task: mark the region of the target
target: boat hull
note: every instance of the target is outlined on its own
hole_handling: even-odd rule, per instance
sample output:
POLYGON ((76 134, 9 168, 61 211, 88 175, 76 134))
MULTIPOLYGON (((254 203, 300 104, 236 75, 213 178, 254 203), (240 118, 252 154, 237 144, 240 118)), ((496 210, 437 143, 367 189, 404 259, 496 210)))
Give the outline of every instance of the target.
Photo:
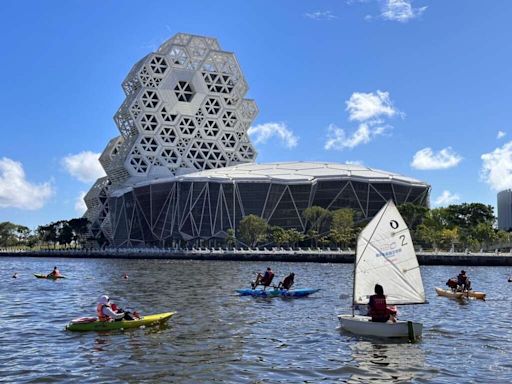
POLYGON ((356 315, 339 315, 338 317, 341 323, 341 328, 344 330, 357 335, 377 337, 388 338, 411 338, 411 336, 415 339, 420 337, 424 326, 420 323, 404 321, 399 320, 395 322, 389 322, 383 323, 370 321, 372 317, 356 315), (410 335, 409 323, 412 325, 413 335, 410 335))
POLYGON ((260 289, 251 289, 239 289, 235 291, 242 296, 269 297, 291 297, 295 298, 304 297, 317 292, 321 289, 315 289, 307 288, 287 290, 283 289, 270 289, 266 290, 260 289))
POLYGON ((169 320, 176 312, 168 312, 164 313, 146 316, 136 320, 126 320, 106 322, 95 321, 89 322, 82 322, 81 319, 72 320, 66 327, 67 330, 72 331, 106 331, 123 329, 136 328, 143 326, 150 326, 162 324, 169 320))
POLYGON ((64 276, 49 276, 45 274, 34 274, 35 277, 38 278, 54 280, 59 279, 63 279, 66 277, 64 276))
POLYGON ((435 289, 437 294, 441 296, 459 299, 468 298, 472 298, 476 299, 485 300, 486 294, 487 293, 477 291, 457 292, 436 287, 435 289))

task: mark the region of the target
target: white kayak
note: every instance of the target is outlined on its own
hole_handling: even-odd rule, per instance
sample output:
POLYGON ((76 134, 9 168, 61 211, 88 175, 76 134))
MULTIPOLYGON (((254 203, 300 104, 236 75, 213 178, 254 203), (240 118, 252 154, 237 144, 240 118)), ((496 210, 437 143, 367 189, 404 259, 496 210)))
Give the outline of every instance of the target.
POLYGON ((465 292, 455 291, 449 290, 436 287, 435 290, 438 295, 441 296, 458 299, 468 298, 472 298, 476 299, 485 300, 486 294, 487 293, 476 291, 463 291, 465 292))
POLYGON ((394 322, 389 321, 384 323, 371 321, 371 317, 358 315, 339 315, 338 317, 341 323, 341 328, 351 333, 364 336, 370 336, 388 338, 409 338, 411 341, 421 337, 423 325, 415 322, 398 320, 394 322))

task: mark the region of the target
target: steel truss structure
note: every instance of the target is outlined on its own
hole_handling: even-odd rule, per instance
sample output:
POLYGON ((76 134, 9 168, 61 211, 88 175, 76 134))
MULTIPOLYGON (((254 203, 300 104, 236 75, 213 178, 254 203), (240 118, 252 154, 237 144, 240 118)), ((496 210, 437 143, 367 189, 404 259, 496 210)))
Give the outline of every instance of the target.
POLYGON ((172 246, 181 240, 209 239, 225 239, 229 228, 235 229, 242 217, 251 214, 259 215, 270 224, 305 231, 308 224, 304 221, 303 212, 307 207, 320 206, 333 210, 340 208, 353 208, 361 219, 373 217, 387 200, 392 199, 399 204, 409 202, 421 205, 428 205, 430 186, 424 183, 397 175, 356 166, 336 164, 300 163, 252 164, 190 174, 173 180, 155 182, 135 187, 110 198, 114 246, 134 246, 151 245, 163 247, 172 246))

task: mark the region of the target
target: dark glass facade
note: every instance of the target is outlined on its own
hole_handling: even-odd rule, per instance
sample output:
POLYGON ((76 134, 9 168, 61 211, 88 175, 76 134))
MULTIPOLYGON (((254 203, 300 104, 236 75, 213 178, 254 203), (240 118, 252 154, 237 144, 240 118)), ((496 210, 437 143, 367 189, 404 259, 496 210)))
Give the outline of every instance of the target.
POLYGON ((420 205, 428 206, 430 186, 391 181, 387 182, 366 182, 359 180, 342 179, 338 180, 320 180, 315 183, 296 183, 286 184, 270 182, 204 181, 199 182, 185 181, 172 181, 137 187, 118 197, 110 197, 109 202, 112 225, 113 245, 122 247, 145 246, 155 246, 166 247, 175 245, 178 241, 224 239, 229 228, 236 229, 241 219, 248 214, 258 215, 272 225, 306 231, 306 225, 302 212, 309 206, 319 206, 332 210, 343 208, 352 208, 359 219, 371 219, 388 200, 392 199, 397 204, 408 202, 420 205))

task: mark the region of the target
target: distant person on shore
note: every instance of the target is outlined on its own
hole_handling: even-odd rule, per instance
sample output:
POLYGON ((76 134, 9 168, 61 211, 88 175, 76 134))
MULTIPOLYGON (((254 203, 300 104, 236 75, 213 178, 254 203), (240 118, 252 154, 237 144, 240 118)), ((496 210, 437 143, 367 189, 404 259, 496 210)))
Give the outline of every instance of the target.
POLYGON ((254 282, 250 283, 253 290, 254 289, 259 285, 263 285, 264 286, 264 290, 270 285, 274 277, 274 273, 269 266, 264 274, 258 273, 254 282))
POLYGON ((467 273, 463 270, 462 269, 460 273, 457 277, 457 283, 459 288, 458 289, 463 291, 467 291, 471 290, 471 282, 466 274, 467 273))
POLYGON ((286 290, 288 290, 293 286, 294 282, 294 273, 290 273, 289 275, 284 278, 284 280, 279 283, 278 288, 282 288, 286 290))
POLYGON ((395 321, 394 316, 396 313, 396 308, 390 310, 387 306, 386 299, 382 285, 376 284, 374 288, 375 294, 370 296, 368 306, 368 316, 371 316, 373 322, 387 322, 390 318, 392 314, 393 316, 392 320, 395 321))
POLYGON ((54 278, 62 276, 57 266, 55 266, 52 272, 47 275, 47 277, 54 277, 54 278))

